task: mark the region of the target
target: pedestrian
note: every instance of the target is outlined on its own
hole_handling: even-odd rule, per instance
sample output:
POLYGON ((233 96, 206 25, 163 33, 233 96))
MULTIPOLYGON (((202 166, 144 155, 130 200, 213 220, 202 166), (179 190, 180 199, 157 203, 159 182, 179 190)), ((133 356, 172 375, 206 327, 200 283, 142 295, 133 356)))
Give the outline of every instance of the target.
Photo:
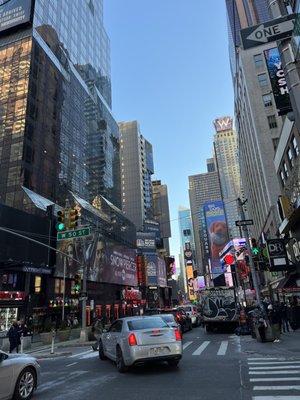
POLYGON ((19 345, 21 344, 20 337, 20 329, 18 324, 17 321, 14 321, 8 332, 8 336, 10 344, 10 348, 9 352, 12 353, 14 350, 15 348, 17 353, 19 352, 19 345))
POLYGON ((79 324, 79 322, 76 316, 75 316, 73 320, 73 327, 77 327, 79 324))
POLYGON ((268 317, 271 325, 274 338, 274 342, 276 343, 280 342, 280 327, 281 321, 280 312, 278 309, 278 307, 274 308, 272 304, 269 304, 268 307, 268 317))
POLYGON ((290 331, 289 327, 288 310, 287 306, 283 301, 280 305, 280 309, 281 325, 281 333, 285 333, 290 331))

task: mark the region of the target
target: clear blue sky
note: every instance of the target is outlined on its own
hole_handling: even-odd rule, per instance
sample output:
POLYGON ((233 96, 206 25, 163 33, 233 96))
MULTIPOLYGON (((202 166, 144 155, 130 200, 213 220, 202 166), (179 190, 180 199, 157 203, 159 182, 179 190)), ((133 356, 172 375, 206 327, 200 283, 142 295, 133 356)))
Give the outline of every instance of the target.
MULTIPOLYGON (((160 179, 168 185, 171 219, 177 219, 179 205, 189 206, 188 187, 188 176, 206 171, 206 158, 211 157, 213 130, 212 122, 216 117, 233 114, 233 101, 232 84, 229 66, 225 0, 104 0, 104 14, 105 26, 111 41, 112 84, 113 90, 113 111, 117 120, 139 120, 142 134, 153 144, 155 168, 155 179, 160 179)), ((179 242, 178 221, 172 221, 171 253, 175 255, 179 253, 179 242)))

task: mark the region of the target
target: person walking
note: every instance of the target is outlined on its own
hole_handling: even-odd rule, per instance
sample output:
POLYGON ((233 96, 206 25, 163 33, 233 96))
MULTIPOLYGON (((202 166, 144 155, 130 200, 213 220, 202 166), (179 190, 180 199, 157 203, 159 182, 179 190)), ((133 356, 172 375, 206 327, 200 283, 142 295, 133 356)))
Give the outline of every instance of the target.
POLYGON ((280 305, 281 326, 281 333, 285 333, 290 331, 289 326, 288 309, 286 304, 282 302, 280 305))
POLYGON ((10 344, 10 348, 9 352, 11 353, 16 349, 17 354, 19 351, 19 345, 21 344, 20 337, 20 329, 18 324, 17 321, 14 321, 11 327, 8 332, 8 336, 10 344))
POLYGON ((280 312, 277 307, 275 309, 272 304, 269 304, 268 309, 268 317, 271 325, 274 338, 275 338, 274 341, 276 343, 280 342, 280 327, 281 321, 280 312))

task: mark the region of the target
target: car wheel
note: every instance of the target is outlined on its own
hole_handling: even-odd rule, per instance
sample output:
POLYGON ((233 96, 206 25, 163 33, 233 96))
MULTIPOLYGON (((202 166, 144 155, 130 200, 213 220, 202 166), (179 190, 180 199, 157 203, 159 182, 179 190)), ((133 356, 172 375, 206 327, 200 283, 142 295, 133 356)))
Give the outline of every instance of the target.
POLYGON ((108 358, 105 355, 102 341, 100 339, 99 344, 99 359, 101 360, 105 360, 108 358))
POLYGON ((13 399, 16 400, 27 400, 31 398, 33 394, 35 387, 36 389, 37 381, 36 374, 33 368, 28 367, 23 370, 20 374, 17 380, 14 393, 13 399))
POLYGON ((176 360, 172 359, 174 360, 169 360, 167 361, 169 366, 175 368, 178 366, 180 360, 176 360))
POLYGON ((117 369, 120 373, 124 373, 128 371, 128 367, 125 365, 121 348, 118 346, 116 349, 116 363, 117 369))

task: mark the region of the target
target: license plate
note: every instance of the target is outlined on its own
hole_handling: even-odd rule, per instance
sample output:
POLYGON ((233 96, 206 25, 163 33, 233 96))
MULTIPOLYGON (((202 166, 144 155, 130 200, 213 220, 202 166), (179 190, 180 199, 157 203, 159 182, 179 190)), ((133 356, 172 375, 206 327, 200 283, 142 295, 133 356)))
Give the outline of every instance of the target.
POLYGON ((156 356, 160 355, 164 353, 164 348, 160 347, 154 347, 156 348, 151 348, 149 352, 149 356, 156 356))

